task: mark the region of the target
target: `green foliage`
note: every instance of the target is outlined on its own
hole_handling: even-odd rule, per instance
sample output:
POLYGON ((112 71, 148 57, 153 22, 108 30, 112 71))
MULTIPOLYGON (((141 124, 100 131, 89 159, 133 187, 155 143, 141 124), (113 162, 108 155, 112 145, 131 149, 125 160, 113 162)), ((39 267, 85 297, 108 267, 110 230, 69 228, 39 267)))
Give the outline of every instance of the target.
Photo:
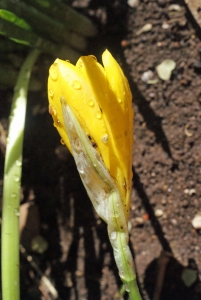
POLYGON ((15 14, 7 10, 1 9, 0 10, 0 16, 1 18, 10 22, 14 24, 15 25, 27 30, 31 30, 31 27, 24 19, 20 18, 15 14))

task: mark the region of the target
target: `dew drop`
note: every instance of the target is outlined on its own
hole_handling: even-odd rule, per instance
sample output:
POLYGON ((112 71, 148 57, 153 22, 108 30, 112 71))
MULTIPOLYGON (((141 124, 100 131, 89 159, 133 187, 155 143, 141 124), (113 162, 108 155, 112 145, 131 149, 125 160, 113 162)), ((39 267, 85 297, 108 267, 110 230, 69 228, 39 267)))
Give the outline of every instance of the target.
POLYGON ((90 55, 90 57, 94 59, 96 62, 97 60, 97 59, 94 55, 90 55))
POLYGON ((17 175, 15 175, 14 174, 13 179, 15 182, 19 182, 20 181, 20 177, 17 175))
POLYGON ((50 89, 49 91, 49 95, 52 99, 54 95, 54 91, 50 89))
POLYGON ((22 166, 22 162, 20 160, 16 160, 16 166, 21 167, 22 166))
POLYGON ((65 143, 63 139, 60 139, 60 143, 63 145, 65 145, 65 143))
POLYGON ((110 236, 111 240, 115 240, 117 238, 117 234, 114 230, 114 232, 112 232, 110 236))
POLYGON ((77 66, 79 70, 80 69, 83 67, 83 63, 81 62, 82 61, 78 62, 77 66))
POLYGON ((127 284, 124 284, 124 287, 127 292, 130 292, 130 290, 127 284))
POLYGON ((75 80, 72 82, 72 87, 77 90, 80 90, 81 89, 81 85, 79 81, 75 80))
POLYGON ((92 107, 94 106, 94 102, 91 98, 88 102, 88 104, 91 108, 92 107))
POLYGON ((16 198, 17 196, 17 194, 15 193, 11 193, 10 196, 12 198, 16 198))
POLYGON ((108 134, 106 134, 101 137, 101 141, 106 144, 107 142, 108 144, 108 134))
POLYGON ((19 209, 15 209, 14 212, 15 216, 18 216, 19 218, 20 214, 19 209))
POLYGON ((58 63, 54 63, 51 67, 49 73, 52 80, 56 81, 58 78, 58 63))
POLYGON ((84 174, 84 171, 83 166, 79 161, 77 164, 77 169, 80 174, 84 174))
POLYGON ((121 98, 117 98, 118 102, 121 103, 122 103, 122 99, 121 98))
POLYGON ((49 113, 54 117, 56 117, 57 113, 56 108, 53 106, 49 106, 49 113))
POLYGON ((101 119, 102 118, 102 114, 99 112, 97 113, 95 114, 97 115, 95 115, 97 119, 101 119))

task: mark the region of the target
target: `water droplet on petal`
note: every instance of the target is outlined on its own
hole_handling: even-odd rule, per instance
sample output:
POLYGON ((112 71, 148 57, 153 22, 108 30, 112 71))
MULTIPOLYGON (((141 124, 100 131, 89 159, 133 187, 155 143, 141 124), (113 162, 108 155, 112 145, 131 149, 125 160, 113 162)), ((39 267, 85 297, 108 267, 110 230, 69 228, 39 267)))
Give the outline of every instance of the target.
POLYGON ((83 67, 83 63, 81 62, 82 61, 78 62, 77 66, 79 70, 80 69, 83 67))
POLYGON ((53 106, 49 106, 49 113, 54 117, 56 117, 57 113, 56 108, 53 106))
POLYGON ((124 287, 127 292, 130 292, 130 290, 127 284, 124 284, 124 287))
POLYGON ((84 174, 84 171, 83 166, 81 162, 78 162, 77 165, 77 169, 80 174, 84 174))
POLYGON ((81 85, 79 81, 75 80, 72 82, 72 87, 77 90, 80 90, 81 89, 81 85))
POLYGON ((50 89, 49 91, 49 95, 52 99, 54 95, 54 91, 50 89))
POLYGON ((14 212, 15 216, 18 216, 19 218, 20 214, 19 209, 15 209, 14 212))
POLYGON ((60 141, 62 145, 65 145, 65 143, 63 139, 60 140, 60 141))
POLYGON ((97 113, 95 114, 97 115, 95 115, 97 119, 101 119, 102 118, 102 114, 99 112, 97 113))
POLYGON ((92 57, 96 62, 97 60, 97 59, 94 55, 90 55, 90 57, 92 57))
POLYGON ((15 175, 14 174, 13 179, 15 182, 19 182, 20 181, 20 177, 17 175, 15 175))
POLYGON ((118 102, 121 103, 122 103, 122 99, 121 98, 117 98, 118 102))
POLYGON ((49 73, 52 80, 56 81, 58 78, 58 63, 54 63, 50 68, 49 73))
POLYGON ((105 134, 105 135, 101 137, 102 142, 106 144, 108 141, 108 134, 105 134))
POLYGON ((91 98, 88 102, 88 104, 91 108, 92 107, 94 106, 94 102, 91 98))
POLYGON ((112 232, 110 236, 111 240, 115 240, 117 238, 117 234, 114 230, 114 232, 112 232))
POLYGON ((20 160, 16 160, 16 166, 20 167, 21 165, 22 167, 22 162, 20 160))

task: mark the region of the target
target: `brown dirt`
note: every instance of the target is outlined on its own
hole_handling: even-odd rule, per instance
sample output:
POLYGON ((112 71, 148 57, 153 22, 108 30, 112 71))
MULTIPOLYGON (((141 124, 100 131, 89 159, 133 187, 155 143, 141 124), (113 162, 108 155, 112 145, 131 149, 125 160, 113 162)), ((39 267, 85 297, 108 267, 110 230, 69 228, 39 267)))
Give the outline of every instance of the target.
MULTIPOLYGON (((90 41, 87 54, 95 54, 99 60, 104 49, 108 48, 121 64, 129 80, 133 96, 133 105, 135 113, 135 143, 133 157, 133 190, 131 202, 131 218, 130 243, 135 260, 139 283, 144 300, 153 299, 159 294, 158 300, 201 300, 201 239, 200 230, 193 229, 191 221, 201 210, 201 30, 194 21, 183 1, 160 0, 156 1, 143 0, 139 2, 135 9, 130 7, 123 1, 85 1, 74 1, 74 6, 83 13, 90 16, 98 26, 100 33, 96 39, 90 41), (176 61, 176 66, 169 81, 164 81, 159 78, 155 69, 166 57, 176 61), (188 288, 182 279, 187 270, 192 270, 196 278, 188 288), (141 76, 149 70, 153 72, 153 79, 158 79, 157 83, 149 84, 142 81, 141 76), (171 12, 169 6, 174 3, 179 4, 183 9, 178 12, 171 12), (150 22, 152 29, 137 35, 137 31, 150 22)), ((82 300, 86 299, 95 300, 121 299, 117 291, 121 286, 107 234, 106 226, 95 213, 80 180, 72 157, 60 143, 60 139, 52 124, 47 108, 46 82, 48 69, 53 59, 42 54, 37 63, 34 72, 41 80, 44 86, 43 92, 30 92, 26 121, 24 148, 23 177, 23 203, 29 203, 27 222, 22 234, 21 243, 36 264, 37 268, 29 263, 25 252, 21 254, 21 299, 57 299, 47 289, 47 285, 41 282, 41 275, 47 276, 57 291, 59 299, 82 300), (43 254, 36 254, 31 248, 31 241, 38 233, 48 242, 48 248, 43 254)), ((4 121, 5 129, 9 113, 12 90, 2 90, 0 104, 0 119, 4 121)), ((1 152, 1 177, 2 178, 3 155, 1 152)))

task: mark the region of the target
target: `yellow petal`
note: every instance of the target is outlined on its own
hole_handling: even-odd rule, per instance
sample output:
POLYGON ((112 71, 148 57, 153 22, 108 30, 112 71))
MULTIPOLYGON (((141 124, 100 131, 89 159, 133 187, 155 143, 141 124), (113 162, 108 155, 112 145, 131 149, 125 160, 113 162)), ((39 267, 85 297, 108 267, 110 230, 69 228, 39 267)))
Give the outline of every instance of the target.
POLYGON ((109 169, 109 154, 108 145, 105 143, 100 143, 102 137, 107 135, 105 123, 102 116, 102 112, 97 102, 91 87, 91 83, 87 81, 80 71, 78 66, 73 66, 70 62, 57 59, 51 67, 49 73, 48 86, 49 104, 50 102, 49 110, 52 115, 55 125, 67 147, 71 150, 67 134, 65 128, 61 104, 61 100, 67 103, 71 108, 76 117, 86 134, 102 156, 102 152, 104 154, 103 161, 109 169))
POLYGON ((119 65, 107 49, 103 54, 102 58, 105 69, 108 88, 109 103, 107 111, 103 109, 105 113, 105 120, 107 120, 107 127, 109 136, 112 135, 112 147, 109 148, 114 152, 109 154, 111 158, 110 162, 110 174, 115 178, 123 201, 125 214, 128 218, 130 207, 130 196, 132 184, 132 157, 133 135, 133 121, 132 98, 128 82, 119 65))
POLYGON ((127 80, 118 64, 111 54, 106 50, 103 55, 103 62, 105 70, 97 61, 93 56, 85 56, 80 58, 75 66, 79 67, 81 73, 90 84, 96 99, 102 111, 108 134, 107 138, 107 142, 109 149, 109 161, 110 165, 109 170, 111 176, 117 185, 120 192, 124 207, 125 216, 128 218, 130 207, 130 196, 132 180, 132 157, 133 135, 133 121, 132 98, 129 86, 127 80))

